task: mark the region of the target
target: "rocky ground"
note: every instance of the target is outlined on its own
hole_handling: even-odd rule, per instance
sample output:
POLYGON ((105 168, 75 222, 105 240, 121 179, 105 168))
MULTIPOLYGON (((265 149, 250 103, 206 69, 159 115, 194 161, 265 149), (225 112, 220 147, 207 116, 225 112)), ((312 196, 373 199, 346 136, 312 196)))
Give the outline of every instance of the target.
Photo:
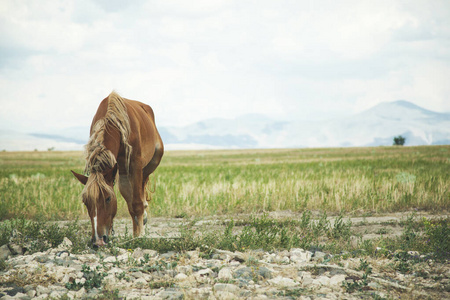
MULTIPOLYGON (((267 252, 260 250, 254 250, 243 252, 233 252, 217 249, 212 249, 210 256, 198 251, 191 251, 180 253, 172 252, 160 254, 155 251, 137 249, 133 250, 117 248, 115 252, 103 251, 74 255, 71 251, 71 241, 66 239, 59 247, 42 252, 21 256, 20 250, 8 245, 0 255, 6 255, 5 265, 0 272, 0 299, 81 299, 102 298, 153 299, 362 299, 391 299, 395 298, 412 299, 450 299, 450 267, 448 263, 437 262, 424 256, 407 272, 400 272, 397 263, 390 259, 335 257, 319 251, 312 252, 301 249, 293 249, 289 251, 267 252)), ((372 230, 354 229, 363 231, 368 238, 380 223, 385 225, 383 231, 393 235, 398 232, 388 226, 399 227, 388 220, 381 221, 362 217, 361 224, 352 219, 354 225, 366 226, 372 230)), ((171 225, 180 221, 159 223, 156 218, 151 224, 155 229, 154 234, 169 234, 171 225)), ((419 256, 418 253, 411 252, 407 255, 419 256)))

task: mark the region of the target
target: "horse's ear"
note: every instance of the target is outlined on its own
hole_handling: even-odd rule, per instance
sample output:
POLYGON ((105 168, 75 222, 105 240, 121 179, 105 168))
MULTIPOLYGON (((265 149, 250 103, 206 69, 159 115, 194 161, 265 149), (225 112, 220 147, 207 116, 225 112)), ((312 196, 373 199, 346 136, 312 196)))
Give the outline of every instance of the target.
POLYGON ((118 165, 116 163, 113 168, 112 168, 105 173, 104 172, 104 177, 107 183, 108 182, 114 182, 117 172, 118 165))
POLYGON ((71 171, 76 178, 84 185, 86 185, 87 181, 88 181, 88 177, 85 176, 77 173, 73 171, 71 171))

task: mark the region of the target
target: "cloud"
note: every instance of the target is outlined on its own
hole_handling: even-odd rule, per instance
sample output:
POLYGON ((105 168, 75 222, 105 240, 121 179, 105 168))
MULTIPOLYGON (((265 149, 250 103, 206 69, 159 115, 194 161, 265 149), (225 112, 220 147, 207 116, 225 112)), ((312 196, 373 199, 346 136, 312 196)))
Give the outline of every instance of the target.
POLYGON ((380 102, 404 99, 435 110, 450 111, 447 79, 450 67, 450 9, 445 1, 338 1, 261 1, 253 2, 231 1, 74 1, 70 0, 33 2, 5 0, 0 7, 0 71, 1 105, 8 109, 0 111, 0 127, 11 126, 27 131, 32 129, 84 125, 90 121, 99 103, 113 88, 126 97, 147 102, 154 108, 159 123, 173 125, 182 125, 210 117, 233 117, 249 113, 263 113, 278 119, 306 119, 325 118, 354 113, 380 102))

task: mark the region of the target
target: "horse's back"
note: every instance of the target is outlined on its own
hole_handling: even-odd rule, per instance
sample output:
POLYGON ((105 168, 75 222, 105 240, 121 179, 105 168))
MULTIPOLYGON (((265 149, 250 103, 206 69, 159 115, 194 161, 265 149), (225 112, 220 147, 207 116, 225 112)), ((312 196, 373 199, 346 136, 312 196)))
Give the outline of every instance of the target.
POLYGON ((148 104, 133 100, 125 99, 124 98, 130 120, 131 129, 132 133, 130 137, 130 141, 133 147, 139 147, 141 157, 144 163, 148 163, 153 157, 158 150, 163 149, 162 141, 155 124, 155 119, 153 110, 148 104))

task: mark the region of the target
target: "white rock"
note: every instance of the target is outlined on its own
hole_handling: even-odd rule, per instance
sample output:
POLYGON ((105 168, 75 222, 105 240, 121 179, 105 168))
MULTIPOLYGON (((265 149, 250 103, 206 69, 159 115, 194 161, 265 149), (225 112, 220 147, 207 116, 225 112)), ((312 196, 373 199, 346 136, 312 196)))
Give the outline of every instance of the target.
POLYGON ((314 280, 312 284, 317 285, 329 285, 330 283, 330 278, 326 276, 320 276, 318 277, 314 280))
POLYGON ((84 287, 82 287, 79 291, 75 292, 75 298, 78 299, 82 298, 86 293, 86 291, 84 287))
POLYGON ((175 280, 179 281, 183 281, 187 279, 188 277, 187 275, 183 273, 180 273, 175 276, 175 280))
POLYGON ((187 274, 187 275, 192 274, 192 266, 188 266, 190 265, 186 266, 177 266, 175 269, 177 272, 187 274))
POLYGON ((280 264, 289 264, 290 262, 290 260, 288 256, 283 256, 279 258, 277 262, 280 264))
POLYGON ((33 290, 29 290, 27 293, 27 294, 30 298, 34 298, 36 295, 36 291, 32 289, 33 290))
POLYGON ((70 250, 72 248, 73 244, 67 237, 64 237, 62 242, 58 245, 57 249, 60 251, 66 250, 70 250))
POLYGON ((214 291, 221 292, 236 292, 240 290, 239 287, 233 284, 228 284, 218 283, 214 285, 214 291))
POLYGON ((311 260, 312 254, 310 251, 306 251, 302 249, 298 248, 293 248, 295 249, 291 249, 290 254, 290 260, 296 263, 303 262, 307 262, 311 260))
POLYGON ((292 279, 279 276, 275 277, 275 278, 268 280, 269 284, 280 287, 293 287, 298 285, 300 284, 296 282, 292 279))
POLYGON ((144 278, 139 278, 135 280, 133 285, 138 288, 142 288, 147 287, 148 283, 147 282, 144 278))
POLYGON ((1 246, 0 249, 0 259, 5 260, 6 260, 12 255, 8 247, 8 245, 4 244, 6 245, 1 246))
POLYGON ((49 289, 40 285, 36 287, 36 292, 38 296, 45 294, 48 294, 49 293, 49 289))
POLYGON ((70 291, 66 294, 68 299, 75 299, 76 295, 75 297, 75 291, 70 291))
POLYGON ((60 299, 63 295, 64 294, 58 291, 53 291, 49 294, 49 298, 54 299, 60 299))
POLYGON ((223 268, 219 271, 218 275, 218 279, 227 280, 229 280, 233 278, 233 274, 231 269, 229 268, 223 268))
POLYGON ((237 299, 236 295, 232 293, 226 291, 216 292, 216 298, 220 300, 232 300, 237 299))
POLYGON ((339 286, 341 285, 344 280, 345 282, 346 275, 342 274, 341 275, 337 275, 330 278, 329 284, 333 286, 339 286))
POLYGON ((110 256, 108 257, 107 257, 104 259, 103 260, 104 263, 111 263, 116 262, 116 257, 114 256, 110 256))
POLYGON ((204 269, 197 271, 199 272, 194 273, 194 276, 197 278, 211 277, 213 273, 213 271, 211 269, 207 268, 208 269, 204 269))
POLYGON ((118 273, 120 274, 124 272, 122 269, 115 267, 112 268, 106 273, 110 274, 114 274, 118 273))
POLYGON ((118 279, 116 278, 115 274, 110 274, 105 277, 104 276, 103 282, 105 285, 106 286, 111 286, 117 283, 118 279))

